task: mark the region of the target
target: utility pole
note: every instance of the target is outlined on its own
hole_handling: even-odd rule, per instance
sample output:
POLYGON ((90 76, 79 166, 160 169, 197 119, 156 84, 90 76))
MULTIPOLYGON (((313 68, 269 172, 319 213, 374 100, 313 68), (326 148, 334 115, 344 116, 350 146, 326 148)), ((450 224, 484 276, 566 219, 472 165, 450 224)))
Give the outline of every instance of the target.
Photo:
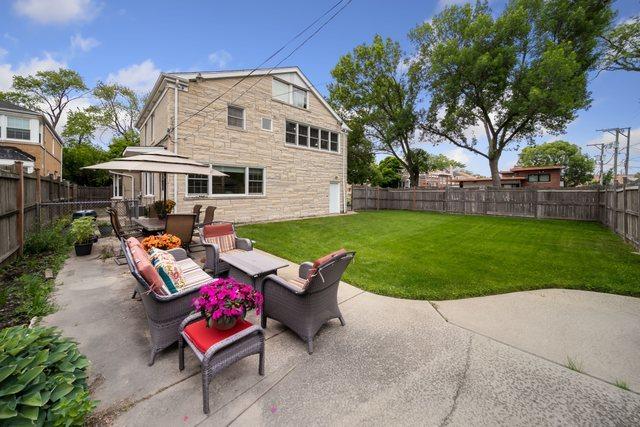
POLYGON ((602 186, 603 184, 604 178, 603 173, 604 175, 604 152, 605 148, 609 146, 609 144, 602 143, 599 143, 595 144, 587 144, 588 146, 592 146, 597 147, 600 149, 599 160, 598 159, 599 167, 599 185, 602 186))

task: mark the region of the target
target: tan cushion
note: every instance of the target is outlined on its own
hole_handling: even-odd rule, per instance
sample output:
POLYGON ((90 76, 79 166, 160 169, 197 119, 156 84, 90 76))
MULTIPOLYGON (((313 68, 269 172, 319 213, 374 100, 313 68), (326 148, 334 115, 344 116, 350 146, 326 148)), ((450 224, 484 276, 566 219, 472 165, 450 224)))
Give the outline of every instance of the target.
POLYGON ((228 234, 226 235, 217 236, 211 237, 204 237, 203 241, 204 243, 215 244, 217 245, 221 253, 230 251, 235 249, 235 234, 228 234))
POLYGON ((309 280, 304 279, 296 277, 296 278, 291 279, 287 282, 301 290, 305 290, 309 284, 309 280))

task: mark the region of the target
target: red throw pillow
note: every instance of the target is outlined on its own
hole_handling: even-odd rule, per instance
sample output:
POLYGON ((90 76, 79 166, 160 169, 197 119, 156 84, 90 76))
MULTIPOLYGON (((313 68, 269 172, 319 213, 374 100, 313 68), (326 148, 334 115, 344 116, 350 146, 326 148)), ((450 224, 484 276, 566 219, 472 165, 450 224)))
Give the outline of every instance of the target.
POLYGON ((311 279, 317 272, 320 267, 325 264, 329 262, 336 257, 345 254, 346 250, 342 248, 338 250, 317 259, 313 262, 313 266, 309 270, 307 276, 307 281, 311 280, 311 279))
POLYGON ((139 273, 144 279, 149 286, 152 291, 159 295, 170 295, 164 288, 164 283, 161 278, 154 266, 147 260, 140 260, 136 265, 139 273))
POLYGON ((126 243, 130 250, 135 246, 142 247, 142 246, 139 240, 134 237, 128 237, 130 238, 126 239, 126 243))
POLYGON ((219 224, 211 224, 205 225, 203 229, 203 233, 205 238, 217 237, 225 235, 234 234, 233 224, 229 223, 221 223, 219 224))

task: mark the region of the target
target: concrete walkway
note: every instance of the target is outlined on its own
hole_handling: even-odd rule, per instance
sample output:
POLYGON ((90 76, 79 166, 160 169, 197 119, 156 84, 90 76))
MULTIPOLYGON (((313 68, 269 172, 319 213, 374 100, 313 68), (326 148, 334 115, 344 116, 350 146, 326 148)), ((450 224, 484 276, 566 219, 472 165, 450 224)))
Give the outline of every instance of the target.
MULTIPOLYGON (((268 325, 266 348, 266 376, 257 375, 257 356, 244 359, 226 370, 211 382, 211 414, 206 418, 202 412, 201 381, 197 359, 187 352, 185 372, 177 369, 177 349, 170 348, 160 356, 153 367, 147 367, 148 333, 142 303, 129 298, 135 282, 125 266, 116 266, 111 258, 105 262, 98 259, 71 257, 60 273, 56 301, 61 310, 45 319, 45 323, 61 327, 65 334, 79 340, 81 350, 92 360, 91 376, 94 396, 101 401, 98 410, 98 422, 127 426, 213 425, 388 424, 452 425, 487 424, 640 424, 640 395, 620 388, 446 322, 428 302, 394 299, 371 294, 345 284, 339 291, 340 308, 348 324, 343 328, 336 320, 326 325, 316 338, 314 355, 307 355, 303 342, 272 320, 268 325)), ((290 275, 296 265, 283 272, 290 275)))
POLYGON ((571 361, 583 372, 611 383, 622 380, 631 390, 640 391, 640 298, 576 290, 556 289, 548 289, 467 299, 436 302, 437 309, 449 322, 566 366, 571 361))

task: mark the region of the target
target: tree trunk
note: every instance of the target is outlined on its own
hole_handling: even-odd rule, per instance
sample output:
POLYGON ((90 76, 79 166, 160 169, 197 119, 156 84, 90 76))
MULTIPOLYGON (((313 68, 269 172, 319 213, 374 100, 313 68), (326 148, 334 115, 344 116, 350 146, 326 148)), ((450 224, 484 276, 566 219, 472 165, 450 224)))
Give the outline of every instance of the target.
POLYGON ((500 176, 498 163, 499 159, 499 157, 495 158, 490 158, 489 161, 490 168, 491 172, 492 184, 493 187, 500 188, 501 186, 501 180, 500 176))
POLYGON ((419 184, 419 172, 410 172, 410 184, 411 188, 417 188, 419 184))

